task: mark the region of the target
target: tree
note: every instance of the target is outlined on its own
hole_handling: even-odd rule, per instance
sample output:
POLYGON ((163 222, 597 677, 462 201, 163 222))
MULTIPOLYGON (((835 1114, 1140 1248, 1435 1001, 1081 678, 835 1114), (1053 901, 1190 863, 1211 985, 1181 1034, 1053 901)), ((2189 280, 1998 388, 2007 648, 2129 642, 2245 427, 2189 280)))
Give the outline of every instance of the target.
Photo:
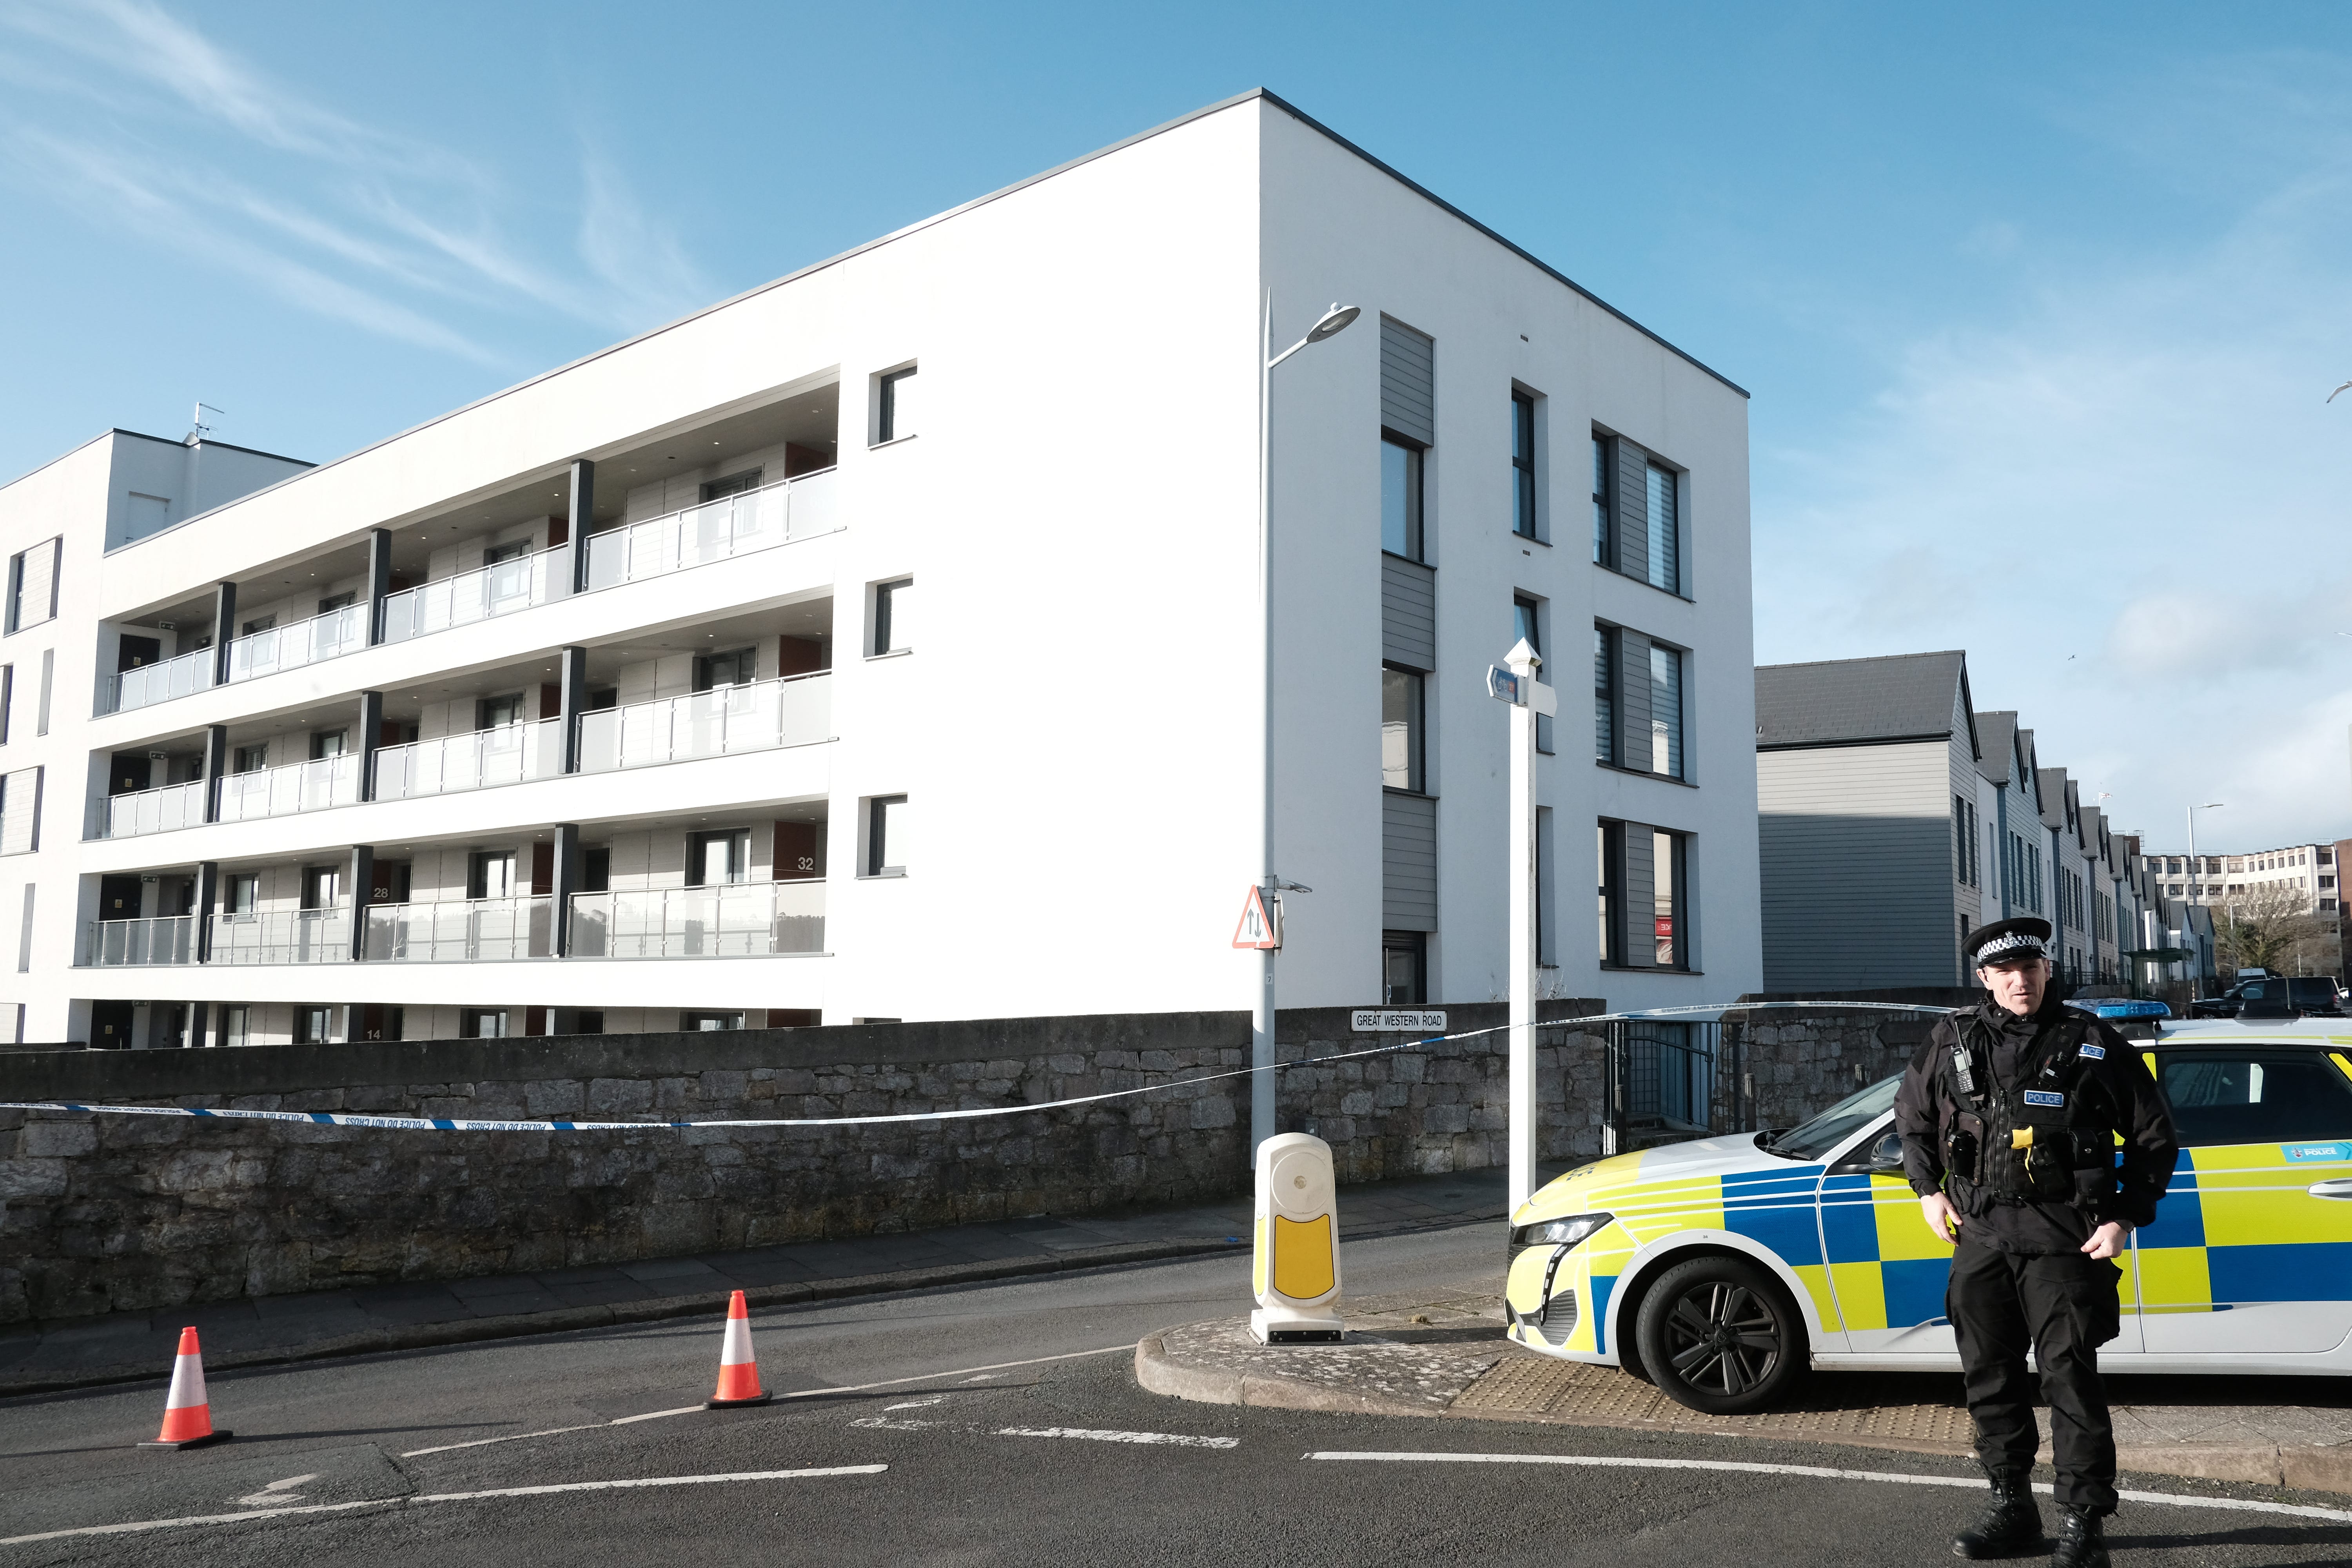
POLYGON ((2216 912, 2217 963, 2225 977, 2238 969, 2260 967, 2282 974, 2334 973, 2338 963, 2336 921, 2312 911, 2300 893, 2282 886, 2261 887, 2231 898, 2216 912))

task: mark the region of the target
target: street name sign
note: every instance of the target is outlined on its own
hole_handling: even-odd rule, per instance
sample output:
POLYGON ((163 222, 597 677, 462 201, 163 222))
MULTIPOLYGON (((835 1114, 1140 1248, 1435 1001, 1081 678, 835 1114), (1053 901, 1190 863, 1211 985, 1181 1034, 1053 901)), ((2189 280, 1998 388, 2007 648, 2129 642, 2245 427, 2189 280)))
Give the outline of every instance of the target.
POLYGON ((1350 1028, 1355 1033, 1413 1032, 1422 1033, 1444 1031, 1447 1026, 1447 1014, 1442 1010, 1360 1009, 1350 1012, 1350 1028))

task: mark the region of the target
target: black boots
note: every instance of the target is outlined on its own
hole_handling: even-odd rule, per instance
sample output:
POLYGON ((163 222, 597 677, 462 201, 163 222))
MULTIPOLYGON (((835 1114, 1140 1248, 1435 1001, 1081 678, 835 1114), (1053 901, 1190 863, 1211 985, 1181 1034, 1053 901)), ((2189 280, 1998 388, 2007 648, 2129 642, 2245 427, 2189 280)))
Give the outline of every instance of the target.
POLYGON ((2100 1516, 2064 1507, 2061 1511, 2058 1542, 2050 1561, 2057 1568, 2109 1568, 2110 1559, 2104 1542, 2100 1516))
MULTIPOLYGON (((2018 1555, 2038 1546, 2042 1539, 2040 1515, 2025 1474, 1994 1472, 1990 1476, 1992 1498, 1976 1524, 1956 1535, 1952 1544, 1953 1554, 1965 1559, 1987 1559, 2018 1555)), ((2096 1542, 2096 1521, 2091 1521, 2092 1541, 2096 1542)), ((2105 1568, 2104 1549, 2095 1563, 2105 1568)), ((2084 1558, 2078 1561, 2087 1565, 2095 1560, 2084 1558)), ((2077 1560, 2063 1560, 2074 1568, 2077 1560)))

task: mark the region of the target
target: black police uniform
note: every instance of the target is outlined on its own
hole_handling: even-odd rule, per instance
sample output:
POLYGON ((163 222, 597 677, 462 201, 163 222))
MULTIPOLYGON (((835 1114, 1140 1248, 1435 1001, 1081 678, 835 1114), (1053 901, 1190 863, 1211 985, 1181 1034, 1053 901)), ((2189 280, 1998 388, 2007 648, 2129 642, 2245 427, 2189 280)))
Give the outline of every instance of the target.
MULTIPOLYGON (((1904 1140, 1906 1178, 1922 1197, 1942 1190, 1963 1217, 1948 1287, 1947 1311, 1956 1332, 1980 1460, 2000 1491, 2006 1482, 2021 1492, 2039 1445, 2025 1354, 2033 1350, 2052 1420, 2057 1502, 2095 1521, 2116 1508, 2116 1455, 2110 1417, 2098 1374, 2096 1348, 2119 1333, 2118 1263, 2088 1258, 2080 1250, 2097 1226, 2115 1220, 2135 1228, 2151 1220, 2175 1165, 2177 1141, 2168 1110, 2130 1043, 2087 1014, 2061 1005, 2053 983, 2036 1014, 2021 1019, 1990 1001, 1938 1023, 1906 1070, 1896 1096, 1896 1126, 1904 1140)), ((2048 922, 2021 918, 1972 932, 1967 947, 1979 965, 2041 954, 2048 922)))

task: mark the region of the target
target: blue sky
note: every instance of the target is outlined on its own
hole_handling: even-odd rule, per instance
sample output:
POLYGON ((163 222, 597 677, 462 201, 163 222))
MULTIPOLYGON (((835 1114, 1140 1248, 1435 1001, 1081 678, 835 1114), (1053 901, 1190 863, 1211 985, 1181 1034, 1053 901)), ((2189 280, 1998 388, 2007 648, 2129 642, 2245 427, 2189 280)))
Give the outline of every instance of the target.
POLYGON ((2200 847, 2352 836, 2352 635, 2344 499, 2352 489, 2352 395, 2323 406, 2352 359, 2352 12, 2323 5, 155 5, 141 0, 0 0, 0 476, 19 473, 114 424, 178 437, 201 396, 223 439, 316 459, 336 455, 596 347, 1236 91, 1266 85, 1751 389, 1758 657, 1763 662, 1965 647, 1979 707, 2016 709, 2117 821, 2177 848, 2184 804, 2212 799, 2200 847))

